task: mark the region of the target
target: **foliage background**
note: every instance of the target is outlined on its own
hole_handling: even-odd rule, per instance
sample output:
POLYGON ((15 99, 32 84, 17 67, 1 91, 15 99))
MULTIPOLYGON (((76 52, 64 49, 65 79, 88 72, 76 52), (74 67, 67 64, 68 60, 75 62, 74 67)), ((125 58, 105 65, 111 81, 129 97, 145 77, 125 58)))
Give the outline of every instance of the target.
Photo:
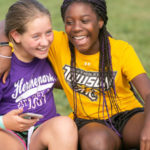
MULTIPOLYGON (((149 77, 150 75, 150 14, 149 16, 150 12, 149 5, 150 7, 150 1, 148 0, 107 0, 108 14, 109 20, 107 26, 108 29, 114 38, 124 40, 130 43, 135 49, 140 59, 148 74, 149 77)), ((58 30, 64 30, 64 26, 60 15, 60 7, 63 0, 38 0, 49 9, 51 13, 52 19, 53 29, 58 30)), ((68 104, 68 102, 64 93, 62 90, 54 90, 54 94, 57 108, 58 112, 62 114, 63 115, 68 115, 71 110, 68 104)), ((9 7, 16 0, 0 0, 0 19, 3 20, 7 11, 9 7)))

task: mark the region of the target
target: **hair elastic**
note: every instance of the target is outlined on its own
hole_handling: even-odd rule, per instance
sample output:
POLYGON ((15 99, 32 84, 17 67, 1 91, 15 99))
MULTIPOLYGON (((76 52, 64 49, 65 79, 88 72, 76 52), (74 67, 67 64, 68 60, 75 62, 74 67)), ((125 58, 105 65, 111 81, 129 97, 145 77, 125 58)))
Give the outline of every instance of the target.
POLYGON ((12 53, 14 51, 13 44, 10 42, 0 42, 0 47, 7 46, 11 47, 12 49, 12 53))
POLYGON ((13 44, 10 42, 9 41, 9 45, 12 49, 12 52, 14 52, 13 44))
POLYGON ((3 116, 0 116, 0 128, 5 129, 6 129, 4 125, 3 118, 3 116))
POLYGON ((2 55, 0 54, 1 59, 2 58, 6 58, 11 59, 12 57, 13 56, 8 56, 2 55))
MULTIPOLYGON (((11 47, 11 51, 14 52, 13 44, 10 42, 0 42, 0 47, 7 46, 11 47)), ((2 58, 6 58, 11 59, 12 57, 13 56, 8 56, 2 55, 0 54, 1 59, 2 58)))
POLYGON ((9 42, 0 42, 0 46, 9 46, 9 42))

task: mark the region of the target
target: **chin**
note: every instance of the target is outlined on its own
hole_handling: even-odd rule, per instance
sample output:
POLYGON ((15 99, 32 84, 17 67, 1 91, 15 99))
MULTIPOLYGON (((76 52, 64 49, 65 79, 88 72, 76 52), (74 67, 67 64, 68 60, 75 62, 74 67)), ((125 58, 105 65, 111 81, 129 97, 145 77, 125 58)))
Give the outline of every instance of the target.
POLYGON ((45 55, 43 56, 37 56, 37 58, 42 59, 48 58, 46 57, 49 55, 45 55))
POLYGON ((85 48, 80 49, 82 48, 78 49, 79 52, 83 54, 88 54, 90 52, 85 48))

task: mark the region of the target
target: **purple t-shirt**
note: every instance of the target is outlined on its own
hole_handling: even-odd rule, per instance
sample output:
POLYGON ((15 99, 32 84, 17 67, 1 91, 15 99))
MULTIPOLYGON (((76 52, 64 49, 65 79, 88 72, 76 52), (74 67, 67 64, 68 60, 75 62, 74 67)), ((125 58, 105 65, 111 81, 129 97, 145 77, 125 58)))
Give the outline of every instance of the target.
POLYGON ((56 76, 53 71, 47 59, 42 59, 42 60, 35 58, 32 62, 28 63, 21 62, 21 61, 17 59, 15 55, 13 53, 10 73, 5 84, 4 85, 0 79, 0 115, 3 115, 10 111, 14 109, 17 109, 23 107, 24 111, 25 112, 29 112, 36 113, 44 115, 44 118, 40 119, 40 120, 36 125, 40 124, 45 121, 55 116, 56 116, 60 115, 56 112, 56 108, 52 91, 53 90, 53 86, 56 80, 56 76))

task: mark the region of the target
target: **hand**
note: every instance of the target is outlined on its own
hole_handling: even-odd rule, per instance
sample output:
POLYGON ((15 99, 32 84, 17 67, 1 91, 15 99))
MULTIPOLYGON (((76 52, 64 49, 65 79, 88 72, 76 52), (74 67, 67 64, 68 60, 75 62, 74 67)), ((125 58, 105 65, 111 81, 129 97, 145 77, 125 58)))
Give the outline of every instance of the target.
POLYGON ((150 124, 148 125, 149 124, 145 125, 145 126, 142 131, 141 135, 140 144, 140 150, 150 150, 150 124))
MULTIPOLYGON (((2 82, 3 81, 4 84, 5 82, 7 77, 10 69, 11 63, 11 59, 7 58, 0 57, 0 77, 1 79, 2 75, 4 75, 3 78, 2 82)), ((7 56, 11 56, 12 55, 11 48, 8 46, 3 46, 1 47, 0 45, 0 55, 7 56)))
POLYGON ((38 119, 32 119, 30 120, 22 118, 20 115, 23 111, 23 109, 15 109, 17 110, 13 110, 9 112, 3 116, 3 121, 6 128, 7 129, 17 131, 23 132, 21 131, 26 131, 38 121, 40 120, 38 119))

